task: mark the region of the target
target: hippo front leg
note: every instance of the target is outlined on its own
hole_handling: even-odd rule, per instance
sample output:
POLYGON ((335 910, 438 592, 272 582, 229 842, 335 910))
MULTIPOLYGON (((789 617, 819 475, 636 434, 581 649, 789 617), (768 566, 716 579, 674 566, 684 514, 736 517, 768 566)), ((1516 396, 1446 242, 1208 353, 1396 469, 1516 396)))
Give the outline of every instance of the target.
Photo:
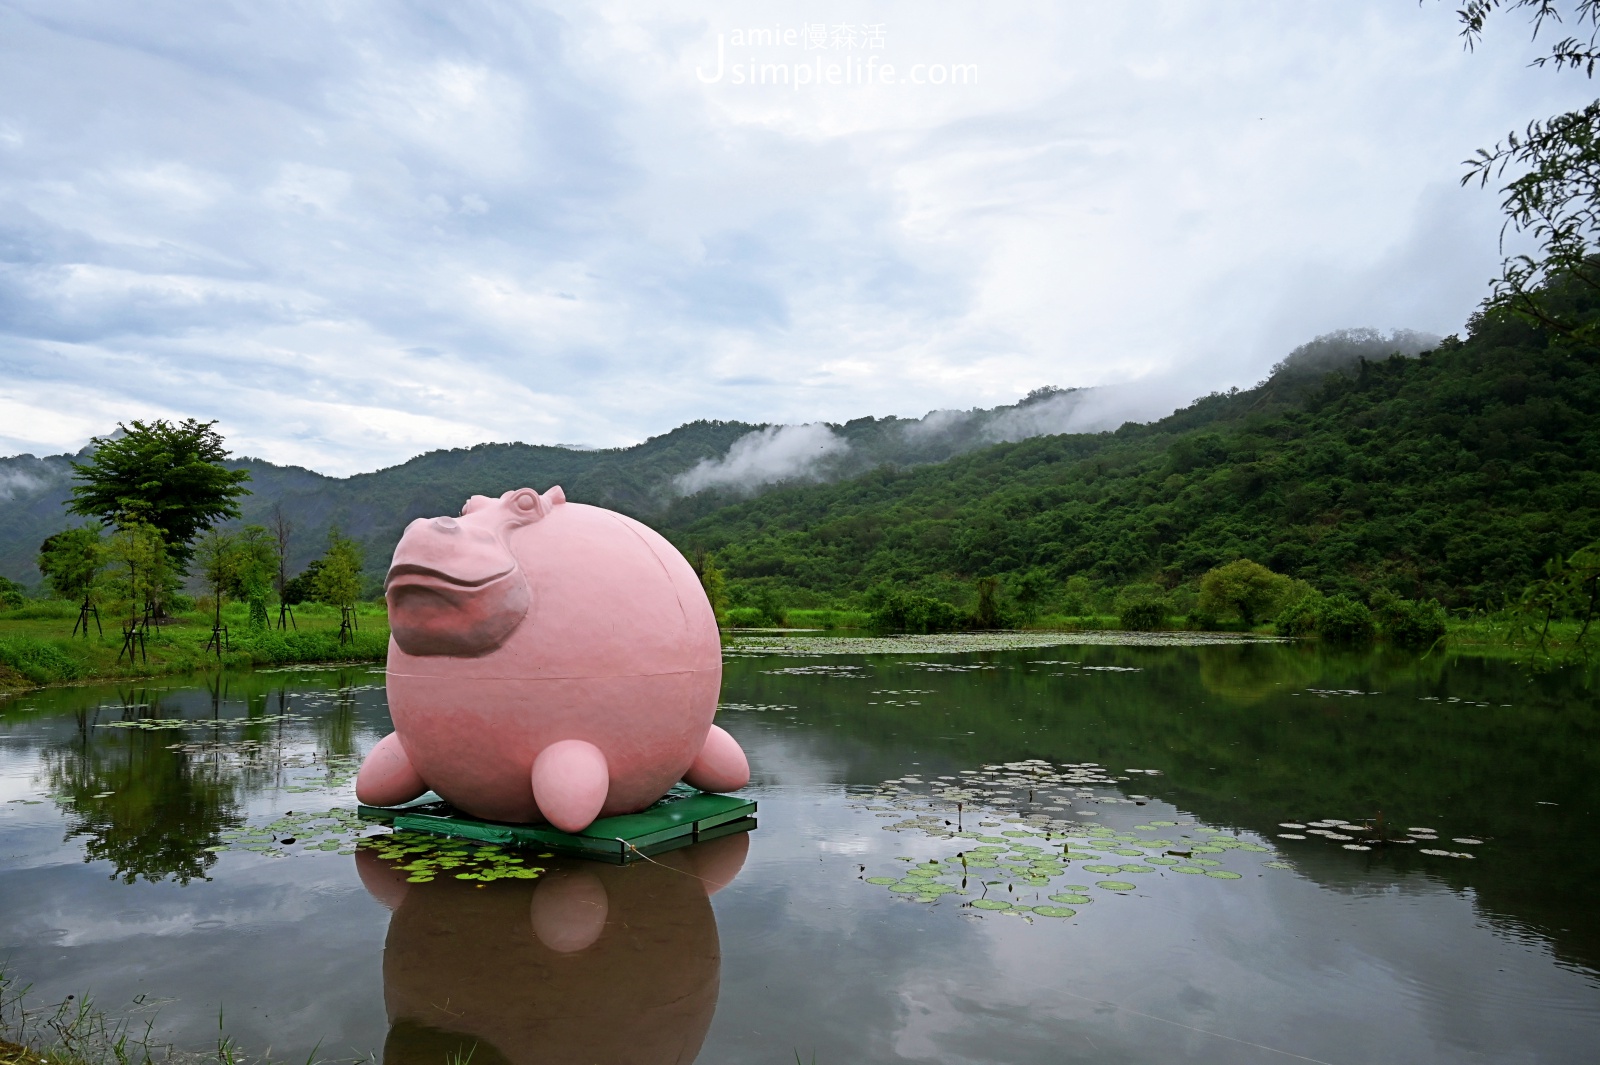
POLYGON ((735 739, 719 726, 712 725, 702 749, 683 778, 689 784, 703 791, 714 792, 726 792, 741 789, 749 783, 750 773, 747 757, 735 739))
POLYGON ((563 740, 546 747, 535 759, 531 774, 534 800, 544 818, 557 828, 567 832, 576 833, 588 827, 600 813, 609 792, 609 771, 605 755, 594 745, 582 740, 563 740))
POLYGON ((373 806, 394 806, 416 799, 427 790, 427 786, 413 766, 397 733, 391 733, 378 743, 364 759, 357 776, 356 793, 359 802, 373 806))

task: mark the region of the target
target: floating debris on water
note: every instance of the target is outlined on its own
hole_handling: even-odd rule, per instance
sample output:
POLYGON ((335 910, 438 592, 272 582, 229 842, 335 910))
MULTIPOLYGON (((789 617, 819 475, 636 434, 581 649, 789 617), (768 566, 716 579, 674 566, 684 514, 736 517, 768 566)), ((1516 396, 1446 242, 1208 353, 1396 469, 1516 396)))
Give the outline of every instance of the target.
MULTIPOLYGON (((1288 641, 1279 638, 1227 633, 1182 632, 1141 633, 1103 630, 1084 632, 1012 632, 956 633, 875 637, 811 637, 787 635, 732 636, 723 651, 725 657, 784 655, 800 657, 869 654, 945 654, 970 652, 1039 649, 1060 646, 1157 646, 1168 647, 1250 643, 1279 643, 1288 641)), ((948 668, 962 668, 958 663, 928 663, 948 668)))
POLYGON ((797 706, 785 704, 752 704, 723 702, 719 704, 718 710, 728 710, 744 712, 793 712, 798 710, 797 706))

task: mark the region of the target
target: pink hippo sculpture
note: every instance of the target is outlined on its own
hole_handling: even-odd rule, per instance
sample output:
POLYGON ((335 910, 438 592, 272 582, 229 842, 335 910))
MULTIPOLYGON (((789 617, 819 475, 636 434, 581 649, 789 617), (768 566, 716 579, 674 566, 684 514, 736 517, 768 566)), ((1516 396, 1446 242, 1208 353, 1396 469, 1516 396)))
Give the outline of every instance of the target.
POLYGON ((567 832, 580 831, 598 817, 641 811, 681 779, 705 791, 733 791, 749 783, 748 762, 736 740, 712 723, 720 690, 722 652, 714 614, 697 576, 682 555, 656 532, 616 512, 566 501, 559 486, 541 495, 527 488, 467 501, 460 516, 413 520, 396 548, 385 586, 392 635, 387 664, 388 701, 395 729, 366 756, 357 778, 357 798, 368 805, 395 806, 433 790, 457 808, 482 819, 518 823, 546 821, 567 832))

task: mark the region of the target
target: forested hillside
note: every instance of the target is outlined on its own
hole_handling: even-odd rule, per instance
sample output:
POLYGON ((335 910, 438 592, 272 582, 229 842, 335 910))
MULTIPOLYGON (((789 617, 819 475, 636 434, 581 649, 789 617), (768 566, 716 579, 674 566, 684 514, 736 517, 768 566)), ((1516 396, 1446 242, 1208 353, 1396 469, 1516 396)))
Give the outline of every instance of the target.
MULTIPOLYGON (((1080 406, 1093 390, 1042 389, 1019 404, 986 409, 935 412, 922 419, 865 417, 840 425, 773 427, 733 421, 695 421, 629 448, 587 449, 509 443, 430 452, 393 467, 342 479, 248 457, 227 464, 251 472, 250 495, 240 500, 244 523, 264 523, 277 506, 296 527, 290 550, 290 568, 297 571, 322 551, 333 526, 365 546, 369 582, 378 580, 404 527, 415 517, 457 513, 468 494, 497 494, 527 485, 541 490, 560 483, 569 499, 612 508, 654 523, 676 502, 682 515, 708 512, 785 479, 832 480, 857 475, 886 463, 902 466, 943 461, 956 454, 1096 417, 1080 406), (706 483, 718 489, 695 494, 706 483)), ((37 588, 39 577, 34 558, 43 539, 81 520, 68 517, 62 504, 70 497, 73 460, 86 461, 90 450, 77 455, 0 457, 0 575, 37 588)))
POLYGON ((850 597, 883 580, 960 602, 969 601, 973 578, 997 575, 1014 588, 1031 573, 1058 594, 1070 579, 1100 589, 1145 581, 1176 588, 1217 564, 1245 556, 1331 593, 1387 587, 1408 598, 1435 597, 1452 607, 1495 606, 1518 594, 1546 561, 1600 537, 1600 371, 1594 350, 1552 347, 1541 333, 1513 320, 1478 318, 1465 341, 1450 338, 1419 358, 1392 357, 1331 375, 1291 363, 1258 388, 1211 396, 1163 420, 1106 434, 1052 436, 996 446, 914 470, 884 468, 846 483, 785 488, 702 515, 683 509, 669 519, 670 533, 688 552, 711 551, 729 578, 768 587, 789 603, 850 597))
MULTIPOLYGON (((700 421, 627 449, 585 450, 518 444, 484 444, 469 448, 431 452, 394 467, 347 478, 333 478, 309 470, 246 458, 226 464, 251 472, 250 495, 240 500, 244 523, 264 523, 277 505, 296 527, 290 554, 291 571, 299 569, 325 549, 328 530, 334 526, 365 545, 370 577, 380 576, 404 526, 416 517, 457 513, 468 494, 495 494, 527 485, 543 488, 562 483, 573 497, 637 514, 661 508, 670 479, 699 462, 725 453, 733 441, 758 427, 743 423, 700 421)), ((0 458, 0 574, 33 586, 39 578, 34 562, 41 541, 80 519, 69 519, 62 504, 70 496, 72 456, 0 458)))

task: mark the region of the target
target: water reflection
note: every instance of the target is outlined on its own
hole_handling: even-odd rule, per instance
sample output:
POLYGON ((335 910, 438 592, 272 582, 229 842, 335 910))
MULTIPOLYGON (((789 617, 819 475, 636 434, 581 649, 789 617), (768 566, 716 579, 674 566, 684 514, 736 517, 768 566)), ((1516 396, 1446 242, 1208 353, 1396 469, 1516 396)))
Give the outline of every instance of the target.
POLYGON ((42 782, 67 819, 66 840, 82 840, 85 860, 111 863, 111 877, 125 882, 173 880, 182 884, 209 876, 226 832, 243 824, 248 798, 283 788, 288 770, 317 764, 331 778, 336 760, 357 755, 358 690, 344 676, 331 693, 293 698, 281 682, 271 688, 223 677, 208 678, 203 688, 174 691, 142 688, 118 689, 114 698, 72 710, 70 730, 57 729, 39 754, 42 782), (289 725, 290 716, 314 698, 320 712, 310 720, 310 735, 289 725))
POLYGON ((392 910, 383 956, 384 995, 390 1028, 381 1059, 388 1065, 431 1065, 469 1058, 476 1063, 567 1061, 645 1065, 692 1062, 699 1054, 714 1013, 719 992, 721 953, 710 895, 736 877, 747 855, 748 836, 741 833, 624 867, 552 860, 547 874, 536 881, 505 880, 476 885, 447 878, 413 885, 389 863, 364 850, 354 857, 366 890, 392 910))
MULTIPOLYGON (((42 752, 43 771, 51 793, 68 817, 67 840, 82 839, 86 861, 106 860, 113 866, 112 877, 131 883, 140 878, 154 882, 170 877, 181 883, 204 877, 217 858, 208 848, 219 845, 221 833, 241 823, 235 773, 173 748, 174 733, 98 728, 105 707, 78 710, 72 738, 42 752)), ((152 716, 155 705, 131 693, 123 699, 118 717, 152 716)))

